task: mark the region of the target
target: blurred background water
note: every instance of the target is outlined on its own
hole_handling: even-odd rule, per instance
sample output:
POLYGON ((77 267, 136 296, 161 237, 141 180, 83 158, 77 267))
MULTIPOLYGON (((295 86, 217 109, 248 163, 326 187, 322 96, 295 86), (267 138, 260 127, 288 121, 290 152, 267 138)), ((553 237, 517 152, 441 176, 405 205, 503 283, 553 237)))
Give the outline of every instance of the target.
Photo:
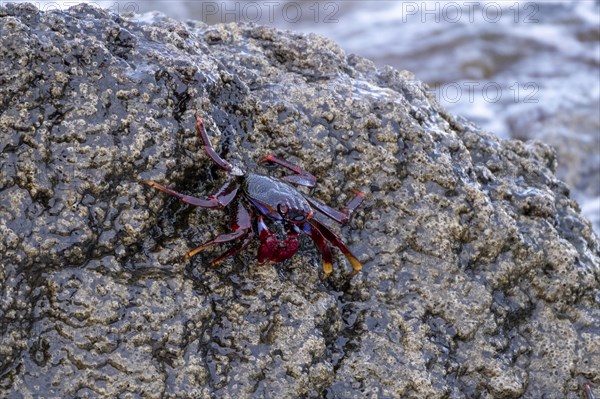
MULTIPOLYGON (((487 130, 505 138, 538 139, 556 148, 559 162, 557 175, 572 187, 572 195, 581 205, 583 214, 592 221, 595 231, 600 233, 600 2, 596 0, 531 2, 525 1, 293 1, 286 0, 246 1, 152 1, 87 1, 122 15, 158 11, 179 20, 195 19, 210 23, 245 21, 303 32, 315 32, 333 40, 348 53, 355 53, 371 59, 378 66, 389 65, 414 72, 417 78, 427 83, 439 101, 452 113, 464 116, 487 130)), ((33 1, 42 10, 65 9, 77 3, 72 1, 33 1)))

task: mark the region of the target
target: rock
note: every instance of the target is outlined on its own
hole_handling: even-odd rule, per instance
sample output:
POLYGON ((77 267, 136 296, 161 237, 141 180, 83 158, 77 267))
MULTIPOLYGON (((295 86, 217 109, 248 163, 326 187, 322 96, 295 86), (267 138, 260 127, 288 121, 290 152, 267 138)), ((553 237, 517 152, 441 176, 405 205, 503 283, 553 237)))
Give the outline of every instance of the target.
POLYGON ((387 68, 378 71, 369 60, 347 54, 325 38, 242 24, 208 26, 201 23, 184 24, 158 15, 123 18, 84 4, 63 12, 39 12, 30 4, 0 6, 0 263, 0 396, 192 398, 307 397, 313 398, 414 397, 580 397, 582 382, 600 385, 600 245, 565 184, 555 178, 555 150, 538 142, 505 141, 445 112, 412 74, 387 68), (201 113, 219 153, 260 171, 255 161, 270 151, 302 165, 320 179, 313 196, 334 206, 342 206, 356 187, 369 195, 351 224, 338 230, 364 265, 364 270, 349 282, 350 267, 337 249, 334 273, 327 282, 320 282, 320 255, 310 240, 303 240, 299 254, 282 265, 257 265, 256 245, 217 268, 208 268, 219 247, 183 261, 183 253, 228 228, 225 211, 195 209, 139 183, 147 178, 194 195, 208 194, 226 180, 205 155, 194 129, 194 113, 201 113))

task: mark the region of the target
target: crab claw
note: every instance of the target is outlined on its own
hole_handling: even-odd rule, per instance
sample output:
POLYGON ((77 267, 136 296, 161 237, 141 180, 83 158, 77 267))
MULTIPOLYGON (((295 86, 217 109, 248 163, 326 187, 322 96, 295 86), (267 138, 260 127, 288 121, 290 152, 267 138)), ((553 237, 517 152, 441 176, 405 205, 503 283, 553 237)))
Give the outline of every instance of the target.
POLYGON ((288 235, 285 239, 280 241, 276 238, 275 234, 269 231, 261 216, 259 216, 258 225, 259 236, 261 243, 257 252, 258 263, 261 264, 268 260, 274 262, 282 262, 292 257, 297 252, 299 245, 297 237, 300 234, 292 230, 288 231, 288 235))
POLYGON ((279 242, 279 245, 276 250, 274 256, 270 259, 275 262, 282 262, 290 258, 297 252, 299 247, 299 243, 297 239, 297 235, 293 233, 287 233, 290 234, 287 238, 279 242))
POLYGON ((259 265, 265 262, 265 260, 271 260, 279 245, 279 242, 273 233, 269 231, 263 220, 260 215, 258 223, 259 236, 261 243, 258 249, 257 257, 259 265))

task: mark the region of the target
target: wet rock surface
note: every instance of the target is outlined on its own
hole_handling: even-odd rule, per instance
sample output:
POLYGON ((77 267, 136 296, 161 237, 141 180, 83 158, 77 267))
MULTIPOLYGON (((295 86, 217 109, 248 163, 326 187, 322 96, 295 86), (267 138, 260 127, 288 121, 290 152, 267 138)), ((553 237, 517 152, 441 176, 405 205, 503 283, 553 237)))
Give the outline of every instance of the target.
POLYGON ((66 12, 39 13, 33 6, 8 4, 0 9, 0 397, 92 397, 325 397, 329 398, 398 397, 580 397, 582 382, 600 385, 600 262, 598 241, 565 184, 554 177, 555 151, 539 142, 504 141, 446 113, 410 73, 383 68, 377 71, 370 61, 344 53, 335 44, 315 35, 301 35, 248 25, 184 24, 158 16, 126 19, 89 6, 77 6, 66 12), (194 129, 194 113, 203 115, 218 152, 260 171, 255 160, 271 151, 305 167, 320 180, 312 195, 340 208, 356 188, 369 194, 350 226, 336 228, 364 265, 364 271, 348 282, 349 266, 337 250, 334 274, 325 282, 320 281, 320 255, 309 240, 303 240, 299 254, 283 265, 257 265, 255 246, 216 268, 208 267, 219 247, 183 262, 183 253, 229 228, 225 211, 195 209, 139 183, 150 179, 195 196, 216 189, 226 180, 204 154, 194 129))

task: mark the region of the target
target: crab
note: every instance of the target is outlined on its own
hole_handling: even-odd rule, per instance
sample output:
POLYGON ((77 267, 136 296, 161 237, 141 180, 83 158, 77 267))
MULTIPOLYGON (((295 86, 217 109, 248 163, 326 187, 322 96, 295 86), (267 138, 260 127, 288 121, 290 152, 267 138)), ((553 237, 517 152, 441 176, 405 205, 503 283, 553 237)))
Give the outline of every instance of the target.
POLYGON ((215 244, 234 242, 233 246, 211 262, 211 266, 215 266, 227 258, 238 254, 250 244, 253 237, 257 236, 260 242, 257 252, 257 259, 259 264, 269 261, 276 263, 285 261, 297 253, 299 246, 299 235, 307 234, 321 251, 323 274, 325 280, 333 271, 333 255, 329 244, 338 248, 345 256, 353 267, 352 277, 362 269, 362 265, 341 240, 331 229, 316 219, 315 214, 319 212, 342 225, 348 223, 352 215, 364 200, 364 193, 355 189, 355 194, 341 210, 335 209, 299 191, 295 186, 314 187, 316 183, 316 177, 296 165, 274 155, 270 154, 260 159, 259 163, 283 168, 292 173, 278 178, 262 174, 247 172, 243 168, 220 157, 211 144, 202 118, 196 114, 196 130, 203 144, 203 149, 216 166, 225 171, 231 177, 219 190, 205 198, 199 198, 179 193, 152 181, 143 181, 143 183, 177 198, 187 204, 202 208, 228 208, 232 210, 231 231, 217 236, 185 254, 186 259, 215 244), (277 226, 278 235, 271 231, 268 224, 273 228, 277 226))

